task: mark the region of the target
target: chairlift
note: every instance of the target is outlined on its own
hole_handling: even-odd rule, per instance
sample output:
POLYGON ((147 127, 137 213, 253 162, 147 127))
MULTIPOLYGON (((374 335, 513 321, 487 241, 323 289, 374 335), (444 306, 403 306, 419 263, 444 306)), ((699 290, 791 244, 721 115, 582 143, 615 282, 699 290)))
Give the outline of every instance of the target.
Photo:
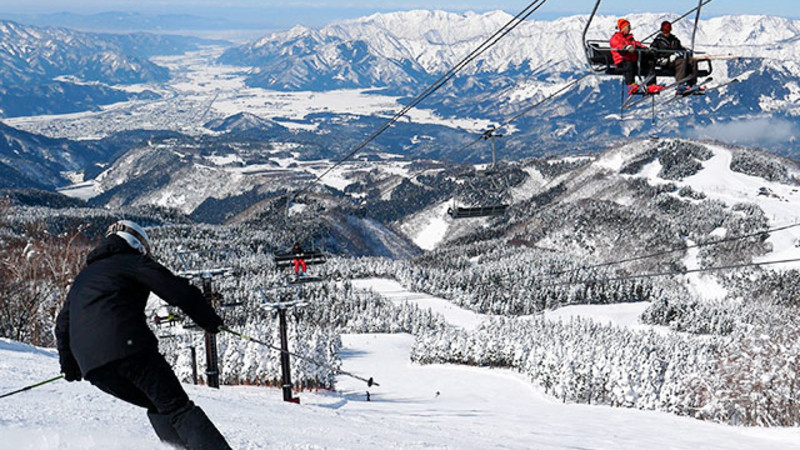
POLYGON ((448 208, 447 214, 454 219, 474 218, 500 216, 504 215, 508 207, 508 204, 498 204, 496 205, 469 207, 455 206, 448 208))
POLYGON ((160 315, 157 313, 153 315, 153 320, 156 326, 160 328, 164 326, 173 326, 177 323, 181 323, 183 321, 183 317, 179 315, 171 312, 165 315, 160 315))
MULTIPOLYGON (((614 63, 612 55, 612 49, 608 40, 595 40, 587 39, 587 34, 602 0, 597 0, 583 31, 583 37, 584 49, 588 64, 592 71, 601 74, 623 77, 624 73, 621 68, 617 67, 614 63)), ((694 52, 695 38, 702 6, 713 0, 699 0, 698 6, 676 19, 672 23, 679 21, 696 10, 696 15, 691 45, 689 49, 684 52, 684 57, 693 59, 698 62, 697 79, 709 77, 713 70, 709 57, 695 56, 700 53, 694 52)), ((654 52, 661 56, 656 58, 655 77, 661 77, 674 78, 676 74, 675 69, 670 65, 664 65, 663 61, 677 51, 648 49, 642 50, 636 48, 635 52, 654 52)), ((634 105, 629 102, 631 95, 626 95, 624 78, 621 78, 623 87, 622 104, 623 110, 634 105)), ((658 93, 637 92, 632 95, 640 95, 646 98, 653 98, 658 93)), ((640 85, 647 84, 648 79, 642 79, 641 71, 639 66, 637 73, 641 80, 640 85)), ((667 86, 669 88, 681 84, 684 80, 679 80, 667 86)), ((654 33, 642 40, 647 40, 657 34, 654 33)), ((643 58, 638 58, 636 64, 640 64, 643 58)))
POLYGON ((190 251, 176 251, 175 254, 181 263, 183 270, 179 271, 177 275, 192 279, 208 280, 218 277, 226 277, 234 275, 234 270, 230 263, 232 251, 229 247, 222 249, 213 249, 190 251))
MULTIPOLYGON (((306 266, 313 265, 321 265, 327 263, 327 256, 321 250, 312 250, 308 251, 304 250, 300 253, 295 253, 291 252, 274 254, 273 261, 278 269, 288 269, 293 270, 296 264, 295 260, 300 260, 304 261, 306 266)), ((299 284, 313 282, 318 282, 324 279, 318 276, 302 275, 296 273, 289 278, 289 283, 294 284, 299 284)))
MULTIPOLYGON (((505 213, 509 205, 505 203, 488 201, 481 205, 475 206, 458 206, 454 195, 453 204, 446 213, 453 219, 457 219, 500 216, 505 213)), ((497 174, 497 164, 495 140, 497 138, 503 137, 503 134, 498 133, 498 128, 492 126, 482 133, 482 139, 490 141, 492 150, 492 164, 486 169, 477 173, 475 177, 491 177, 497 174)), ((482 188, 476 186, 477 182, 468 183, 468 187, 474 190, 481 190, 482 188)), ((494 191, 501 192, 503 189, 494 189, 494 191)))

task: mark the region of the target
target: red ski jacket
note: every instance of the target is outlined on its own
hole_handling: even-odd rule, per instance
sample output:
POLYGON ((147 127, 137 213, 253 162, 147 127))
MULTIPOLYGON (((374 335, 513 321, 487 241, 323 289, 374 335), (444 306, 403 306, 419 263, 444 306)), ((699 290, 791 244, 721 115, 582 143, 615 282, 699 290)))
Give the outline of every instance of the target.
MULTIPOLYGON (((646 49, 647 47, 640 42, 635 40, 632 34, 624 35, 620 32, 616 32, 610 39, 610 45, 612 49, 622 49, 628 45, 632 45, 636 48, 646 49)), ((612 50, 612 55, 615 65, 619 65, 624 61, 636 61, 639 55, 635 52, 621 52, 612 50)))

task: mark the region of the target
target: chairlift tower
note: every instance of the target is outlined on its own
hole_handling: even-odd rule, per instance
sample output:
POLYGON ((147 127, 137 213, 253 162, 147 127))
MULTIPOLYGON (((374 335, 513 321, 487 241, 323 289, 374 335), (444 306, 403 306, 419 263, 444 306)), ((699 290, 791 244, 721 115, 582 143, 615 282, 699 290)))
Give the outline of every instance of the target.
MULTIPOLYGON (((233 275, 233 268, 227 264, 230 258, 230 250, 212 250, 188 252, 178 252, 176 253, 185 269, 177 274, 190 279, 200 279, 203 295, 208 303, 217 311, 220 309, 220 296, 214 287, 214 278, 233 275), (224 264, 215 264, 210 267, 197 267, 187 259, 192 256, 210 255, 216 255, 222 254, 224 258, 224 264)), ((206 384, 213 388, 219 388, 220 370, 216 335, 205 331, 206 369, 206 384)))
POLYGON ((490 167, 491 170, 494 170, 496 166, 496 150, 495 139, 503 137, 503 134, 497 133, 498 129, 492 126, 483 133, 482 138, 491 142, 492 154, 492 163, 490 167))
POLYGON ((273 315, 277 315, 279 322, 281 369, 282 376, 281 380, 281 384, 284 402, 299 403, 299 397, 293 397, 292 389, 293 385, 291 379, 290 352, 288 346, 288 337, 286 317, 287 310, 291 310, 296 315, 296 311, 306 306, 306 303, 299 300, 292 301, 270 302, 264 291, 260 291, 262 297, 265 302, 267 307, 271 308, 273 315))

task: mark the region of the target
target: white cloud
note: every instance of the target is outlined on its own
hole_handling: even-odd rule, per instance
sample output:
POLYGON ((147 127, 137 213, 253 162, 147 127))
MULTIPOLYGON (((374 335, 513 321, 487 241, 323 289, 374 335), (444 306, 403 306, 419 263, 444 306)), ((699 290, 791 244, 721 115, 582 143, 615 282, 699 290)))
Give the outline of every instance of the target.
POLYGON ((702 139, 712 139, 734 144, 759 145, 792 142, 797 141, 800 136, 800 128, 797 124, 784 120, 763 118, 765 119, 740 120, 724 123, 713 124, 706 127, 695 129, 690 132, 690 137, 702 139))

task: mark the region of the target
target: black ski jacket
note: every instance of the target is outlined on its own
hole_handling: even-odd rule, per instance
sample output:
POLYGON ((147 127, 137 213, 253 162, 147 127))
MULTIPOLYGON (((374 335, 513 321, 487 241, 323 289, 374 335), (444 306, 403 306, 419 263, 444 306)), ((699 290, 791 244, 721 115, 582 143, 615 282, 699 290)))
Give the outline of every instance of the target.
POLYGON ((157 350, 157 340, 146 322, 145 307, 151 291, 169 304, 179 307, 200 326, 209 331, 216 332, 223 322, 207 302, 200 291, 186 280, 175 275, 162 265, 132 248, 120 237, 111 235, 89 254, 86 267, 77 276, 68 294, 62 309, 57 318, 55 331, 60 357, 74 357, 84 375, 93 369, 143 350, 157 350))
POLYGON ((654 39, 651 45, 651 49, 664 50, 685 50, 682 45, 680 40, 675 36, 671 34, 667 37, 665 37, 660 32, 654 39))

